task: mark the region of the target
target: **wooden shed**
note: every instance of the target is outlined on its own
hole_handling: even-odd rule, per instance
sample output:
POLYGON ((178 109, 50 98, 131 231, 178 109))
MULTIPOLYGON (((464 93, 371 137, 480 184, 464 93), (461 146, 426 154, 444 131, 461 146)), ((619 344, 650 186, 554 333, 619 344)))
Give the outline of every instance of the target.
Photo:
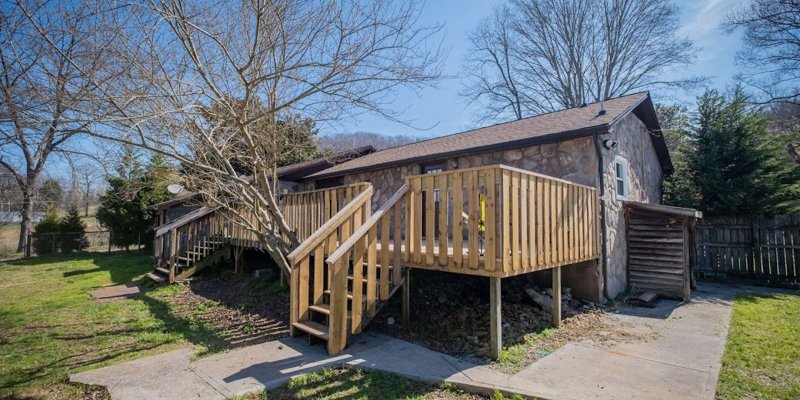
POLYGON ((645 291, 653 292, 661 296, 689 300, 691 291, 692 273, 695 260, 695 224, 702 216, 702 212, 692 209, 636 202, 625 202, 624 206, 627 229, 627 263, 628 287, 632 294, 645 291))

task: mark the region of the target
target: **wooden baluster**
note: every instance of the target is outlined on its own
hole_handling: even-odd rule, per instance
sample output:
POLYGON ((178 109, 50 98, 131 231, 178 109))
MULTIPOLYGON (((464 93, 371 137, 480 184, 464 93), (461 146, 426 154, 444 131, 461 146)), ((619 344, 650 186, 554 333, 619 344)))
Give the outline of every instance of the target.
POLYGON ((520 198, 519 202, 520 216, 519 215, 520 221, 519 225, 520 237, 521 262, 520 269, 527 271, 530 267, 530 261, 528 251, 529 246, 528 233, 530 223, 528 219, 528 191, 528 176, 524 175, 520 175, 520 198))
MULTIPOLYGON (((353 272, 352 291, 351 314, 352 327, 351 332, 357 334, 361 332, 362 324, 363 320, 362 315, 363 287, 362 287, 364 276, 363 272, 364 256, 364 238, 357 241, 354 247, 353 254, 353 272)), ((361 225, 361 212, 357 211, 354 215, 354 231, 358 229, 361 225)))
POLYGON ((520 192, 519 181, 520 177, 518 172, 511 172, 511 202, 511 249, 512 271, 519 271, 520 267, 520 230, 519 210, 521 206, 520 203, 520 192))
POLYGON ((543 251, 544 265, 550 265, 553 261, 553 255, 554 249, 552 232, 554 231, 553 206, 552 181, 543 179, 543 193, 542 197, 543 215, 543 251))
POLYGON ((307 256, 302 259, 298 270, 299 276, 297 291, 298 295, 298 314, 299 320, 307 320, 309 317, 309 289, 310 285, 309 276, 309 256, 307 256))
MULTIPOLYGON (((384 301, 389 298, 390 259, 389 255, 390 235, 390 215, 388 211, 381 219, 381 234, 380 241, 381 245, 380 272, 380 300, 384 301)), ((400 269, 399 265, 395 264, 394 269, 400 269)))
POLYGON ((449 175, 443 175, 439 177, 439 213, 438 217, 439 225, 439 267, 448 267, 448 252, 449 244, 448 237, 449 185, 449 175))
POLYGON ((469 268, 475 270, 479 268, 479 227, 478 225, 480 217, 479 192, 478 183, 478 172, 473 170, 467 173, 467 182, 468 204, 468 214, 469 218, 468 225, 468 256, 469 268))
POLYGON ((487 271, 492 272, 496 270, 497 245, 496 206, 497 197, 495 175, 498 169, 492 168, 486 172, 485 181, 485 236, 485 251, 484 264, 487 271))
MULTIPOLYGON (((377 279, 377 272, 376 268, 377 260, 377 226, 373 225, 369 230, 367 236, 367 283, 366 287, 367 293, 367 313, 369 317, 373 317, 376 312, 377 279)), ((382 277, 386 275, 382 272, 382 277)), ((388 290, 388 280, 387 282, 387 292, 388 290)))
POLYGON ((314 269, 313 273, 314 279, 314 287, 312 296, 313 304, 317 305, 322 304, 323 300, 324 283, 325 279, 324 274, 324 258, 325 242, 316 248, 314 252, 314 269))
POLYGON ((414 180, 415 188, 415 193, 414 200, 415 204, 414 208, 415 212, 414 220, 415 218, 414 243, 414 262, 418 264, 422 264, 422 252, 421 248, 422 238, 422 216, 424 212, 422 201, 421 177, 414 180))
POLYGON ((426 176, 423 180, 423 190, 425 193, 425 228, 426 246, 424 254, 425 256, 425 264, 429 266, 434 266, 435 236, 435 227, 436 223, 435 219, 435 182, 433 176, 426 176))
POLYGON ((511 220, 510 222, 511 214, 510 210, 511 206, 510 190, 511 180, 510 171, 503 169, 502 172, 502 180, 501 184, 502 188, 502 248, 503 272, 508 275, 511 271, 512 266, 511 259, 511 220))
POLYGON ((463 265, 463 219, 462 215, 463 211, 463 185, 462 178, 463 174, 460 172, 455 172, 453 175, 453 263, 455 268, 461 268, 463 265))
POLYGON ((537 263, 537 253, 536 242, 537 238, 536 233, 537 226, 536 221, 536 210, 537 206, 536 197, 537 194, 536 189, 536 176, 528 176, 528 202, 529 200, 528 209, 528 229, 529 265, 531 270, 535 270, 537 263))
MULTIPOLYGON (((393 258, 394 260, 392 274, 392 282, 395 287, 399 285, 401 279, 402 269, 402 265, 401 261, 403 256, 402 251, 402 234, 401 230, 402 222, 402 214, 401 216, 402 208, 400 201, 393 207, 394 209, 394 226, 393 224, 394 237, 393 258)), ((409 199, 408 193, 404 196, 407 203, 409 199)), ((387 247, 389 242, 387 237, 387 247)), ((409 219, 408 216, 405 218, 409 219)))

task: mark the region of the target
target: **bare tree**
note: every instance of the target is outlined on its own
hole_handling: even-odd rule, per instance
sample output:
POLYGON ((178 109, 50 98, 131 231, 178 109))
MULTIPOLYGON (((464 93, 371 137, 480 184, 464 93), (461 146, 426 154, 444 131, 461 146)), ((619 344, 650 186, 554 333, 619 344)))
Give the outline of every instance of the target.
POLYGON ((800 104, 800 0, 752 0, 749 4, 731 14, 723 25, 729 32, 740 30, 744 33, 744 49, 737 55, 738 61, 747 69, 738 77, 747 85, 757 90, 761 103, 774 102, 782 102, 800 104))
POLYGON ((484 119, 502 119, 510 116, 518 119, 528 115, 579 106, 583 103, 602 100, 632 92, 657 87, 688 88, 703 80, 695 77, 665 81, 664 75, 692 62, 697 50, 690 40, 677 36, 679 25, 677 9, 670 1, 657 0, 510 0, 509 5, 497 8, 492 16, 483 21, 470 35, 471 54, 464 64, 468 76, 462 94, 486 108, 484 119))
POLYGON ((111 47, 116 59, 108 64, 108 75, 121 78, 95 86, 105 98, 104 110, 115 117, 98 119, 91 134, 166 155, 181 164, 187 188, 203 194, 204 201, 225 211, 233 222, 256 235, 271 257, 286 269, 285 255, 297 242, 281 214, 272 190, 274 167, 271 140, 285 116, 298 113, 322 122, 349 116, 365 110, 397 118, 388 108, 394 90, 400 87, 416 88, 434 83, 440 75, 441 59, 438 47, 430 47, 440 27, 418 25, 419 4, 415 1, 402 3, 385 0, 360 0, 321 2, 309 0, 248 0, 236 2, 153 0, 142 3, 108 3, 103 20, 119 37, 111 47), (236 166, 248 165, 250 176, 242 176, 236 166))
POLYGON ((86 132, 90 124, 86 119, 85 112, 93 109, 91 95, 94 90, 93 80, 98 82, 104 79, 97 74, 101 66, 104 45, 93 32, 95 28, 90 12, 79 4, 72 5, 49 3, 20 2, 15 5, 3 5, 0 20, 0 65, 0 166, 12 175, 21 194, 21 227, 17 251, 23 251, 31 229, 37 183, 50 158, 69 151, 68 143, 74 136, 86 132), (37 11, 35 16, 26 15, 25 9, 37 11))
POLYGON ((73 186, 79 188, 82 197, 81 201, 83 204, 85 218, 89 216, 89 208, 96 191, 96 184, 104 178, 103 169, 91 164, 82 163, 74 166, 72 174, 73 186))
POLYGON ((342 152, 364 146, 370 145, 378 150, 416 142, 425 138, 407 135, 383 135, 378 133, 368 132, 354 132, 352 133, 343 133, 320 137, 317 143, 321 149, 328 150, 334 153, 342 152))

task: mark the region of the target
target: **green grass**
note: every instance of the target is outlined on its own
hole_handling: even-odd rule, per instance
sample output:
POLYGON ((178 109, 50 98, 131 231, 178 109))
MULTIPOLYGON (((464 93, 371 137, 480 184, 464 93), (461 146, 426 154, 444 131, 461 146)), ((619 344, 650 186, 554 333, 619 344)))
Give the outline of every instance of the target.
MULTIPOLYGON (((398 399, 421 400, 471 400, 485 398, 480 396, 465 393, 450 386, 435 387, 384 373, 359 369, 336 369, 328 368, 293 379, 285 385, 270 391, 251 394, 240 399, 244 400, 268 399, 273 400, 304 399, 329 400, 369 400, 398 399)), ((497 391, 491 398, 497 400, 503 400, 508 399, 497 391)))
POLYGON ((760 295, 749 293, 736 295, 732 317, 717 390, 717 398, 722 399, 800 399, 800 296, 787 294, 760 295))
POLYGON ((46 258, 0 263, 0 398, 13 395, 70 398, 78 398, 84 388, 66 384, 69 374, 172 349, 190 343, 203 350, 214 351, 223 347, 212 329, 202 323, 199 316, 214 304, 199 306, 197 310, 177 313, 166 298, 185 288, 178 286, 163 287, 151 290, 138 299, 112 302, 96 302, 86 292, 99 287, 135 281, 152 268, 148 255, 109 255, 83 254, 70 257, 46 258), (60 386, 58 396, 49 391, 60 386))

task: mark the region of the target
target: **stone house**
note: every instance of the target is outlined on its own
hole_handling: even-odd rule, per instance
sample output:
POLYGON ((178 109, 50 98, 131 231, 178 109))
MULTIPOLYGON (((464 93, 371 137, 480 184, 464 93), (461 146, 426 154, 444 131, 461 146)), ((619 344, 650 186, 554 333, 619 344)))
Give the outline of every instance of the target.
POLYGON ((672 172, 673 167, 649 92, 641 92, 579 107, 489 126, 370 153, 296 179, 297 188, 301 190, 367 182, 373 185, 372 209, 376 210, 402 186, 407 176, 497 164, 501 164, 566 180, 599 189, 601 254, 600 259, 563 268, 563 282, 577 296, 598 301, 615 296, 626 289, 627 244, 623 202, 628 201, 657 204, 661 203, 661 184, 664 176, 672 172))

